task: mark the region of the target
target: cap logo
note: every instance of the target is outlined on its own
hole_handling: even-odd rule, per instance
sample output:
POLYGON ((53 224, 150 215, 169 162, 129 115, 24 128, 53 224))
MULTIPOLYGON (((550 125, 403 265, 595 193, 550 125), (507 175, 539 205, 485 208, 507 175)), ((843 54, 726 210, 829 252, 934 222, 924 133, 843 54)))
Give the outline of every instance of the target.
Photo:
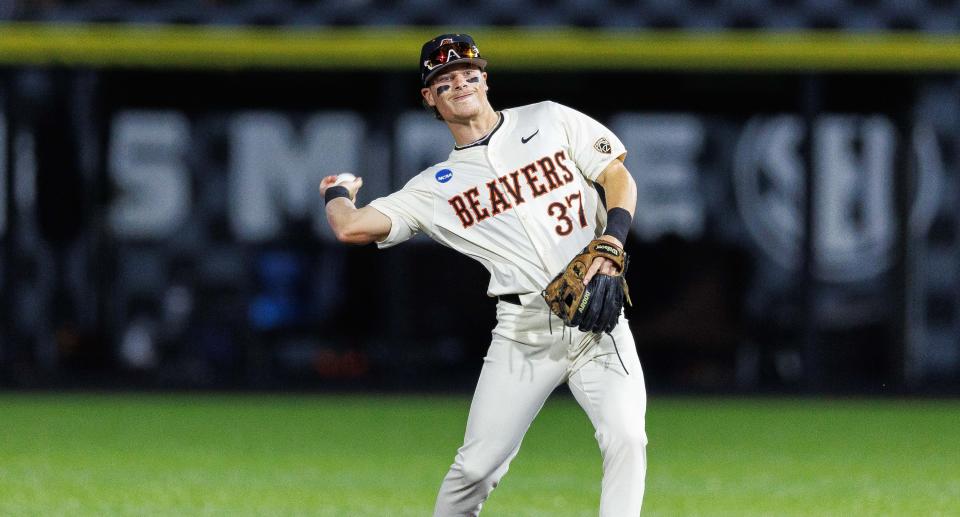
POLYGON ((599 152, 606 154, 610 154, 612 149, 609 141, 606 138, 602 137, 595 142, 593 148, 599 152))
MULTIPOLYGON (((458 60, 463 58, 455 50, 451 48, 450 50, 449 48, 445 57, 441 58, 439 63, 432 63, 430 59, 423 61, 423 66, 428 70, 432 70, 438 66, 448 63, 454 60, 458 60)), ((443 40, 446 41, 453 41, 451 40, 443 40)))
POLYGON ((442 35, 424 44, 421 49, 421 64, 420 69, 421 79, 425 84, 427 79, 449 64, 470 60, 473 64, 482 67, 487 63, 481 56, 478 48, 469 35, 461 34, 451 34, 449 35, 442 35))
POLYGON ((453 172, 449 169, 443 169, 438 171, 435 175, 435 179, 440 183, 445 183, 449 181, 453 176, 453 172))

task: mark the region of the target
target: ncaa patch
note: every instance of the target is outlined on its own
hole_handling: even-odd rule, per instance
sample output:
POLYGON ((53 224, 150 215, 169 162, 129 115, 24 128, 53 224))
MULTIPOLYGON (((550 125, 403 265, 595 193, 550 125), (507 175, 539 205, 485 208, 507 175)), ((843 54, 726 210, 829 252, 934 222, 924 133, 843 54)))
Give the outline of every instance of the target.
POLYGON ((612 150, 611 144, 609 142, 605 137, 600 137, 595 143, 593 147, 599 152, 606 154, 610 154, 612 150))
POLYGON ((435 179, 440 183, 445 183, 449 181, 453 176, 453 172, 449 169, 443 169, 438 171, 435 175, 435 179))

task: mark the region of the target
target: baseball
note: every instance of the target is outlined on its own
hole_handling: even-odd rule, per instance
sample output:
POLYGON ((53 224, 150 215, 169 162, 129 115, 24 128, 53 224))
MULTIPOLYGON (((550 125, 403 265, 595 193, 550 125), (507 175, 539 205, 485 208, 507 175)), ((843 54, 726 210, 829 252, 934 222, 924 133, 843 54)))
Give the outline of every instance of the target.
POLYGON ((337 175, 336 179, 333 185, 335 186, 338 185, 355 180, 356 176, 350 173, 342 173, 337 175))

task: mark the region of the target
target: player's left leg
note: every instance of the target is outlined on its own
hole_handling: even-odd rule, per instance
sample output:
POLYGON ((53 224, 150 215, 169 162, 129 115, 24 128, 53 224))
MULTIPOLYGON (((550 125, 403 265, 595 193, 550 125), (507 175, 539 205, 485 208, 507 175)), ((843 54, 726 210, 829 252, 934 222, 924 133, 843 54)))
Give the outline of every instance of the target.
POLYGON ((623 516, 640 515, 645 483, 647 438, 645 431, 646 394, 643 374, 632 335, 626 320, 622 318, 613 333, 619 353, 629 374, 625 372, 616 354, 611 337, 604 335, 589 351, 590 358, 571 375, 568 384, 574 396, 587 413, 596 430, 595 435, 603 455, 603 473, 600 516, 623 516))

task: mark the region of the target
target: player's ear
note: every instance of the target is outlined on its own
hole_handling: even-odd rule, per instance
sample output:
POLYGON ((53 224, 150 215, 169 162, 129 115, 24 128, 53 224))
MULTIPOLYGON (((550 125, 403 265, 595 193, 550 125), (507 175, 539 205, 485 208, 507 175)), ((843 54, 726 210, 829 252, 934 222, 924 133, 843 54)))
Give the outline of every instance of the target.
POLYGON ((432 107, 436 105, 436 101, 433 93, 430 88, 421 88, 421 94, 423 98, 427 105, 432 107))
POLYGON ((489 91, 488 79, 488 75, 485 71, 481 73, 483 79, 484 87, 485 91, 489 91))

